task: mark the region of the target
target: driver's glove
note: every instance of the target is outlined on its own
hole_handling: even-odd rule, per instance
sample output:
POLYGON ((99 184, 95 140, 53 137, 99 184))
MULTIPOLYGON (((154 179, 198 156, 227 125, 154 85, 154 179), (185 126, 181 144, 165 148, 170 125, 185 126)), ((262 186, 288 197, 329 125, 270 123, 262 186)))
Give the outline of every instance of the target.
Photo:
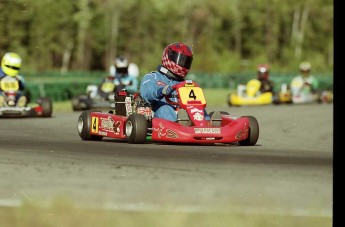
POLYGON ((169 96, 173 91, 172 87, 169 85, 165 85, 167 86, 161 87, 157 90, 157 94, 160 99, 164 97, 165 96, 169 96))

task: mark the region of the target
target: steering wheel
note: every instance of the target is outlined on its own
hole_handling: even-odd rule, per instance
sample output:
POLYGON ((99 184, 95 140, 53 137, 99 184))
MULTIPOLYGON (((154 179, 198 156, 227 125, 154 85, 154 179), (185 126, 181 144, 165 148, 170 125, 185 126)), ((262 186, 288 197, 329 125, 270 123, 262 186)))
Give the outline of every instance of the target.
MULTIPOLYGON (((168 96, 170 95, 165 95, 165 97, 164 95, 165 99, 167 102, 168 103, 171 105, 179 106, 179 102, 175 101, 173 101, 169 98, 172 98, 168 96)), ((178 84, 176 84, 172 86, 173 91, 177 89, 176 88, 178 84)))

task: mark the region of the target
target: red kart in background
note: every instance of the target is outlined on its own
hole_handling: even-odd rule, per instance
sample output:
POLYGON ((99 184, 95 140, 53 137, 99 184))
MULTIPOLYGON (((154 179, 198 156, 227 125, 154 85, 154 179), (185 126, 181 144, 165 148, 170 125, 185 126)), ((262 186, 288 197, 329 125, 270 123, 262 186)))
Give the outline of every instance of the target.
POLYGON ((101 140, 105 137, 126 140, 130 143, 144 143, 149 140, 153 142, 182 143, 208 144, 225 143, 238 143, 239 145, 252 146, 257 143, 259 136, 259 125, 257 119, 252 116, 247 116, 235 117, 224 111, 216 111, 210 112, 210 120, 207 119, 204 112, 206 105, 206 101, 201 88, 194 81, 188 80, 178 84, 173 87, 177 93, 177 102, 172 101, 170 97, 166 97, 167 102, 174 105, 185 113, 180 115, 177 122, 174 122, 159 118, 153 118, 154 114, 149 104, 144 101, 139 94, 128 94, 124 91, 115 94, 115 109, 106 113, 104 112, 87 110, 81 113, 78 119, 78 133, 82 140, 101 140))

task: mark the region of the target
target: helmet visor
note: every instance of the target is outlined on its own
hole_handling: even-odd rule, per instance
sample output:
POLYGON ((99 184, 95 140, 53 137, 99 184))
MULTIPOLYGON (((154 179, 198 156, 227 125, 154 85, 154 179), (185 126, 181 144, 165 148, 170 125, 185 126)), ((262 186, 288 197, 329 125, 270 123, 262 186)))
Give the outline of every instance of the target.
POLYGON ((123 67, 125 68, 116 68, 116 72, 121 74, 125 74, 128 73, 128 67, 123 67))
POLYGON ((21 68, 19 67, 18 67, 10 65, 4 65, 7 67, 14 70, 18 70, 21 68))
POLYGON ((168 58, 172 61, 176 63, 178 65, 184 68, 189 69, 190 69, 192 62, 193 58, 192 56, 188 56, 181 53, 175 52, 177 51, 170 50, 168 54, 168 58))

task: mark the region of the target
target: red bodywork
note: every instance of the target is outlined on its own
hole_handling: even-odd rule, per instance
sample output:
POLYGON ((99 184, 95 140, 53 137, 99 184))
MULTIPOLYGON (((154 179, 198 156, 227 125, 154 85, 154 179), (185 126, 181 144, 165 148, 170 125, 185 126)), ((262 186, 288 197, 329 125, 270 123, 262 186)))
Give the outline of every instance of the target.
POLYGON ((220 127, 200 126, 181 126, 180 124, 163 119, 155 118, 153 119, 152 124, 153 128, 152 133, 152 140, 155 141, 173 142, 188 143, 231 143, 243 140, 248 137, 249 124, 249 120, 245 118, 232 119, 230 115, 222 115, 222 124, 220 127))
POLYGON ((105 137, 115 138, 122 139, 126 139, 125 130, 125 126, 127 118, 128 117, 116 115, 108 113, 94 112, 92 112, 90 116, 91 120, 91 124, 92 126, 90 130, 90 134, 93 135, 97 135, 105 137))
MULTIPOLYGON (((182 93, 179 93, 179 88, 186 87, 199 88, 195 81, 188 85, 189 82, 181 83, 173 88, 176 89, 179 99, 179 103, 174 103, 168 100, 166 100, 172 104, 178 104, 179 107, 185 109, 189 116, 190 116, 191 126, 184 126, 176 122, 158 118, 153 118, 151 121, 152 128, 147 129, 152 133, 152 141, 170 142, 179 143, 205 143, 209 144, 214 143, 233 143, 247 139, 250 125, 249 119, 245 117, 236 117, 226 114, 221 115, 222 120, 220 127, 211 126, 210 120, 205 120, 204 109, 207 103, 203 100, 189 100, 191 96, 190 94, 187 101, 183 102, 181 100, 182 93)), ((90 116, 91 120, 91 125, 90 134, 106 137, 122 139, 126 139, 126 126, 127 117, 116 115, 110 113, 92 112, 90 116)), ((199 90, 193 89, 197 92, 199 90)))

